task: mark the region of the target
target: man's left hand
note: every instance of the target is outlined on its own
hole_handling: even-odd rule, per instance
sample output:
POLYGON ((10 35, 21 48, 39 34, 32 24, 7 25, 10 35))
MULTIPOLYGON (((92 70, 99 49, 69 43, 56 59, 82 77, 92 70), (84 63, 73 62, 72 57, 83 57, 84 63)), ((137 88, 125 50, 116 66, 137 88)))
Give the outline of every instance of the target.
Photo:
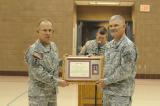
POLYGON ((96 84, 101 87, 104 88, 106 86, 105 81, 104 79, 101 79, 97 81, 96 84))

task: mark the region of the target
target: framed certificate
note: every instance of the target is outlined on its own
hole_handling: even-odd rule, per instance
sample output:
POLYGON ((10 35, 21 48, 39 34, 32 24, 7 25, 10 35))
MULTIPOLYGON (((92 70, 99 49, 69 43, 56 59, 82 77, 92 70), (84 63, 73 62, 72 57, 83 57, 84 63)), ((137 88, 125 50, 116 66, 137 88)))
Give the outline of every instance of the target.
POLYGON ((68 81, 75 82, 93 81, 95 81, 101 78, 102 78, 103 68, 104 70, 103 65, 104 67, 103 63, 104 65, 103 59, 104 61, 103 56, 93 56, 89 57, 85 56, 68 56, 64 58, 63 74, 63 78, 68 81))

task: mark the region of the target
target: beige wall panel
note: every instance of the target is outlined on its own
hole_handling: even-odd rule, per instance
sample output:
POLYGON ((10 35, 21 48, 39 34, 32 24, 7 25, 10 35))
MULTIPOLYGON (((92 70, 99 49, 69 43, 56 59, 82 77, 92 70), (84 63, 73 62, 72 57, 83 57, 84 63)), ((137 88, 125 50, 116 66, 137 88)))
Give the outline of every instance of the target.
POLYGON ((1 31, 0 38, 0 43, 1 41, 0 48, 1 52, 0 53, 0 71, 26 71, 27 69, 26 65, 24 62, 24 53, 27 48, 30 45, 36 40, 36 32, 35 34, 37 24, 40 19, 45 18, 50 18, 54 23, 55 32, 53 36, 53 39, 56 43, 58 47, 60 55, 62 58, 62 54, 67 53, 71 54, 72 52, 72 40, 73 12, 73 4, 74 6, 73 0, 42 0, 26 0, 28 1, 20 0, 1 0, 0 3, 0 33, 1 31))
POLYGON ((158 15, 160 11, 159 9, 160 3, 160 1, 156 0, 155 1, 151 0, 139 0, 141 1, 137 1, 136 6, 137 8, 135 16, 136 14, 136 43, 138 47, 139 55, 139 63, 137 69, 138 67, 138 73, 143 74, 160 74, 160 70, 159 72, 160 66, 160 60, 159 62, 160 56, 160 44, 159 42, 160 38, 159 34, 160 28, 160 15, 158 15), (140 12, 140 4, 145 4, 150 5, 150 12, 140 12))
MULTIPOLYGON (((0 53, 0 70, 19 71, 26 71, 27 69, 23 59, 24 52, 27 47, 35 41, 36 36, 35 31, 38 20, 45 17, 50 18, 54 21, 55 32, 53 38, 57 45, 59 49, 60 54, 61 58, 64 53, 72 54, 72 50, 73 34, 73 26, 74 0, 38 0, 40 1, 30 0, 25 1, 17 0, 0 0, 0 33, 1 31, 0 38, 1 36, 0 43, 1 41, 0 48, 1 52, 0 53)), ((160 38, 159 34, 160 28, 160 14, 159 16, 160 10, 159 8, 160 4, 159 0, 117 0, 111 0, 114 1, 135 1, 135 5, 132 9, 128 7, 100 7, 104 9, 100 9, 99 7, 93 7, 79 6, 77 10, 78 14, 78 19, 82 19, 87 20, 85 19, 98 20, 108 20, 111 15, 116 14, 120 14, 124 15, 127 20, 133 20, 134 26, 134 32, 136 41, 135 41, 138 48, 139 54, 139 58, 137 67, 138 71, 137 72, 141 74, 160 74, 160 60, 159 62, 160 56, 160 44, 159 42, 160 38), (140 4, 149 4, 152 11, 145 13, 139 11, 140 4)), ((98 0, 101 1, 111 1, 109 0, 98 0)), ((80 1, 86 1, 82 0, 80 1)))

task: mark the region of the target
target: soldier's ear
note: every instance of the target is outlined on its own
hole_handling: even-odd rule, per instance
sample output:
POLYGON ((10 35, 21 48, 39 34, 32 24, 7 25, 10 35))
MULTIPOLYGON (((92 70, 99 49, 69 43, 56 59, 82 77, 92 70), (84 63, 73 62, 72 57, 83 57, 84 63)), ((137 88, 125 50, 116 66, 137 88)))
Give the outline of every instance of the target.
POLYGON ((122 26, 124 30, 126 29, 126 25, 125 24, 122 26))

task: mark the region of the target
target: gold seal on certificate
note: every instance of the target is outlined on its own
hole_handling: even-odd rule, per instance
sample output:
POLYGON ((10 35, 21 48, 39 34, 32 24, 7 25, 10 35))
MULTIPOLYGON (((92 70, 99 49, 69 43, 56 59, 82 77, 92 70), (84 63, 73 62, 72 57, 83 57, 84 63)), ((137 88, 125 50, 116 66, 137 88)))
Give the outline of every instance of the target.
POLYGON ((104 70, 103 66, 104 62, 103 64, 103 56, 90 56, 92 57, 84 56, 69 56, 64 58, 63 74, 63 78, 68 81, 75 82, 79 81, 77 82, 83 81, 81 82, 88 81, 95 81, 101 78, 102 78, 103 68, 104 70))

